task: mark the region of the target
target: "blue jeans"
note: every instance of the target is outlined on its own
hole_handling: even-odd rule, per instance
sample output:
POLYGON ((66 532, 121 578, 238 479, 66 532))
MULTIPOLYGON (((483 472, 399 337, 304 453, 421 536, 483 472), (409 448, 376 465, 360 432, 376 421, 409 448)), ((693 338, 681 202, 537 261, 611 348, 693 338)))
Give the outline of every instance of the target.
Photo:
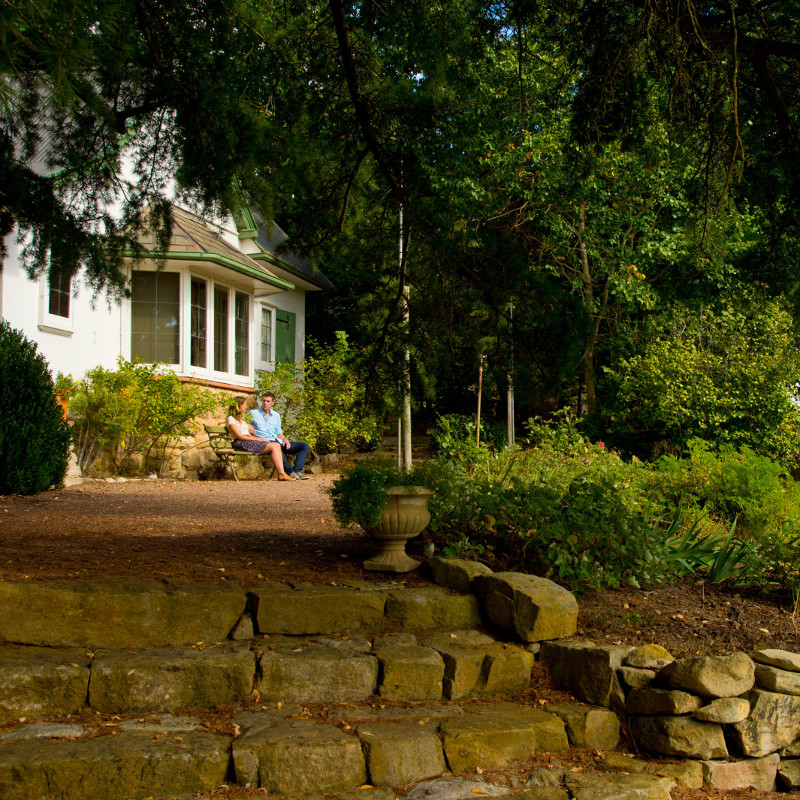
POLYGON ((290 442, 289 448, 281 447, 284 470, 288 473, 295 471, 302 472, 310 447, 306 442, 290 442), (294 466, 291 465, 287 458, 287 455, 296 455, 294 466))

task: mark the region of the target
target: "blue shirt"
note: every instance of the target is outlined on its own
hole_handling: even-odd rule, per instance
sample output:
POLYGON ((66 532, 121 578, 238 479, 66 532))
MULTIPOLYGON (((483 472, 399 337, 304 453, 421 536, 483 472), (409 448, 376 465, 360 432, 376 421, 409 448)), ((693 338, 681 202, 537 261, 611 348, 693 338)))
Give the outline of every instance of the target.
POLYGON ((273 441, 279 441, 278 435, 283 435, 280 414, 271 409, 267 416, 262 409, 258 408, 250 412, 250 420, 255 430, 258 437, 273 441))

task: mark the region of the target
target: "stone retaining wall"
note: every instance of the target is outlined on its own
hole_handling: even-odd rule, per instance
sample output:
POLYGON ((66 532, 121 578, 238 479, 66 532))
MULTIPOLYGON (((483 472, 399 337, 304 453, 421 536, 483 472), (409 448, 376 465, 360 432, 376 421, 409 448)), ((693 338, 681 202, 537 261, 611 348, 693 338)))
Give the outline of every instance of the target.
MULTIPOLYGON (((291 752, 326 753, 346 773, 341 781, 352 786, 369 774, 389 783, 406 780, 402 759, 385 760, 387 751, 412 753, 426 775, 446 764, 454 773, 480 766, 500 769, 533 753, 577 746, 607 749, 617 745, 622 717, 638 750, 688 761, 697 768, 661 768, 681 782, 704 780, 715 788, 800 788, 800 655, 780 651, 675 659, 660 646, 604 646, 569 639, 576 631, 578 606, 570 593, 547 580, 516 573, 493 573, 482 565, 433 558, 431 564, 436 582, 465 594, 433 589, 408 589, 395 584, 336 587, 270 585, 249 594, 232 584, 176 584, 128 579, 0 583, 0 669, 0 721, 73 714, 84 707, 108 715, 166 712, 180 707, 208 707, 256 699, 272 710, 295 703, 362 703, 374 695, 388 700, 442 702, 449 711, 425 732, 406 716, 375 727, 375 710, 354 718, 362 761, 347 754, 353 745, 352 723, 326 730, 302 717, 264 713, 242 718, 231 752, 236 772, 276 792, 303 793, 280 783, 291 770, 274 767, 291 752), (544 708, 492 705, 500 717, 474 712, 460 722, 455 703, 475 698, 508 696, 529 686, 535 652, 549 666, 556 681, 584 703, 544 708), (496 639, 473 629, 482 621, 502 633, 496 639)), ((634 773, 640 763, 611 753, 608 767, 634 773)), ((0 788, 6 759, 14 770, 13 748, 0 736, 0 788)), ((209 775, 223 769, 217 760, 209 775)))

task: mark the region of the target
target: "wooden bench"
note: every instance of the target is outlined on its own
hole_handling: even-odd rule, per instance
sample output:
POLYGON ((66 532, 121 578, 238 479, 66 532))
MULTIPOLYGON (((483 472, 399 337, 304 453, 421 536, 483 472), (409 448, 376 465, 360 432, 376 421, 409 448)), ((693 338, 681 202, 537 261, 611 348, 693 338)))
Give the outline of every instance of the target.
MULTIPOLYGON (((270 470, 269 476, 274 477, 275 467, 268 453, 260 454, 249 453, 245 451, 236 450, 232 447, 233 437, 225 424, 218 425, 204 425, 205 432, 208 436, 210 446, 215 455, 226 467, 230 467, 236 481, 239 481, 236 469, 236 457, 250 457, 260 459, 265 468, 270 470)), ((289 457, 290 462, 294 457, 289 457)))

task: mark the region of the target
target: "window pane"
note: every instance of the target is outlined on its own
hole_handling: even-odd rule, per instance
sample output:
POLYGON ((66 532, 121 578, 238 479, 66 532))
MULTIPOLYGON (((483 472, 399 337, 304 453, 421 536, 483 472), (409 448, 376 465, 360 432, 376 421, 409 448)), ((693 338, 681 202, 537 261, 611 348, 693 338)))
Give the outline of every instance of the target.
POLYGON ((260 359, 263 363, 272 361, 272 311, 262 307, 261 312, 261 352, 260 359))
POLYGON ((131 357, 146 362, 177 364, 180 360, 180 317, 179 298, 180 292, 179 275, 175 273, 134 272, 131 285, 131 312, 132 316, 131 333, 131 357))
POLYGON ((190 364, 194 366, 205 368, 207 364, 206 352, 207 348, 207 315, 206 282, 196 278, 191 279, 191 330, 190 353, 190 364))
POLYGON ((65 318, 69 318, 70 314, 70 297, 71 281, 61 271, 50 275, 49 284, 49 314, 65 318))
POLYGON ((248 375, 249 371, 249 296, 239 292, 235 292, 235 326, 234 333, 235 355, 235 374, 240 375, 248 375))
POLYGON ((228 372, 228 351, 229 317, 228 305, 229 301, 229 293, 227 289, 215 287, 214 292, 214 369, 221 372, 228 372))

